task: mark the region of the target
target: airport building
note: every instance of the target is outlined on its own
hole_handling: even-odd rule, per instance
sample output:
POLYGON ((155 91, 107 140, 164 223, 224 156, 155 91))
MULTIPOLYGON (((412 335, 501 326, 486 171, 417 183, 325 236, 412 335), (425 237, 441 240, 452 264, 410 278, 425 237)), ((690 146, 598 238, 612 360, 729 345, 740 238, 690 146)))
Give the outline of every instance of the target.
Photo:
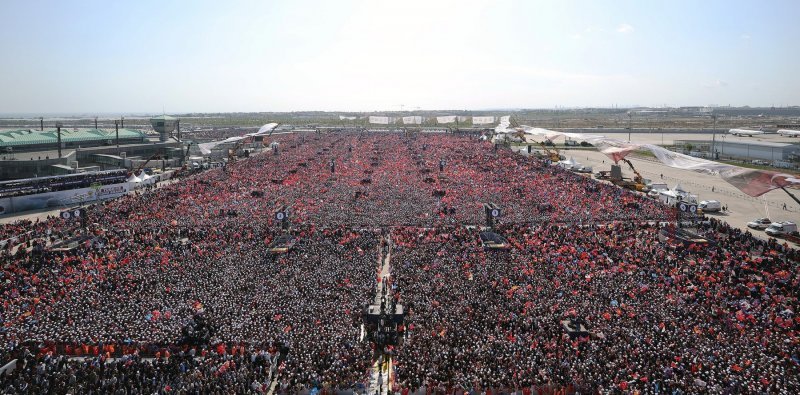
POLYGON ((125 168, 135 168, 143 164, 159 167, 172 167, 180 164, 184 156, 181 142, 172 133, 179 128, 179 119, 163 115, 150 119, 159 136, 150 136, 139 130, 120 128, 102 129, 70 128, 58 127, 54 129, 41 130, 0 130, 0 180, 6 180, 71 174, 92 171, 125 168))
POLYGON ((59 129, 39 130, 12 130, 0 131, 0 154, 12 154, 16 152, 23 152, 57 150, 59 139, 63 150, 82 147, 108 146, 118 144, 124 144, 141 143, 147 141, 147 135, 137 130, 127 129, 112 130, 96 129, 71 129, 61 128, 59 137, 59 129))
POLYGON ((716 142, 709 140, 675 140, 675 150, 692 156, 714 159, 753 160, 761 160, 772 163, 778 162, 785 163, 790 163, 797 167, 800 162, 800 144, 756 141, 751 142, 729 141, 719 138, 716 142), (712 145, 714 150, 717 154, 712 156, 712 145))

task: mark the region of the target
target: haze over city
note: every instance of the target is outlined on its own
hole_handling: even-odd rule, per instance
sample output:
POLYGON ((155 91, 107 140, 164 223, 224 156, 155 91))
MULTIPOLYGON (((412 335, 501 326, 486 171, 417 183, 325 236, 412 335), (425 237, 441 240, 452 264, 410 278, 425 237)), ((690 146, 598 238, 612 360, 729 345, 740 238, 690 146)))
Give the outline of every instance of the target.
POLYGON ((1 3, 0 49, 6 60, 0 64, 0 113, 169 112, 285 111, 308 110, 357 111, 427 109, 539 108, 594 106, 732 105, 782 106, 799 104, 800 80, 794 66, 800 63, 800 52, 795 50, 800 28, 796 21, 800 6, 796 1, 753 2, 741 1, 615 2, 437 1, 356 1, 234 2, 186 1, 164 2, 41 1, 1 3))

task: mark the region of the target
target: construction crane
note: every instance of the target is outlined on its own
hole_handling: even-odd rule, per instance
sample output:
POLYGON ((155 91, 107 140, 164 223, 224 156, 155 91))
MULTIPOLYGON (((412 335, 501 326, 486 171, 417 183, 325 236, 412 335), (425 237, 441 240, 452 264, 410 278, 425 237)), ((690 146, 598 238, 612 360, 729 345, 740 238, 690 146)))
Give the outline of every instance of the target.
POLYGON ((155 154, 150 157, 144 162, 137 167, 136 170, 132 171, 131 174, 135 175, 138 177, 141 173, 145 166, 152 160, 161 158, 162 156, 161 152, 156 152, 155 154))
POLYGON ((188 162, 189 154, 191 145, 196 143, 192 142, 194 141, 189 141, 186 147, 186 149, 184 153, 183 158, 184 163, 188 162))
POLYGON ((174 174, 174 176, 176 176, 180 175, 189 168, 189 156, 190 148, 192 144, 196 144, 192 141, 189 141, 186 147, 186 149, 183 155, 181 168, 177 170, 174 174))
MULTIPOLYGON (((551 151, 548 147, 545 142, 538 142, 546 153, 549 159, 553 162, 558 162, 561 160, 561 156, 558 150, 553 143, 553 150, 556 152, 551 151)), ((552 144, 551 140, 546 140, 549 142, 552 144)))
POLYGON ((236 142, 233 147, 228 150, 228 163, 231 164, 236 162, 236 154, 237 152, 245 142, 247 142, 248 138, 244 138, 236 142))
POLYGON ((509 126, 514 130, 515 130, 514 136, 524 142, 527 142, 525 131, 516 119, 515 117, 511 116, 509 119, 509 126))
POLYGON ((635 189, 638 191, 643 191, 646 187, 644 179, 638 171, 636 170, 631 161, 625 158, 620 159, 625 162, 629 166, 631 170, 634 174, 633 180, 635 184, 635 189))

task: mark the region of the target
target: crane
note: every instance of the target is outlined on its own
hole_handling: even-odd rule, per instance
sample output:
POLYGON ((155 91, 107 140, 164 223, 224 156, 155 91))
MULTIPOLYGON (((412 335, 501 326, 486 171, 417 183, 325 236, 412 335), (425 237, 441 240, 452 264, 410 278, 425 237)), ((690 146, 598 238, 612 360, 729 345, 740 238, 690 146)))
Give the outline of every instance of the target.
POLYGON ((645 183, 644 179, 638 171, 636 170, 631 161, 625 158, 620 159, 625 162, 630 168, 634 172, 634 176, 633 180, 635 184, 635 189, 638 191, 643 191, 645 188, 645 183))
POLYGON ((644 180, 640 173, 636 170, 631 161, 625 158, 620 159, 625 162, 630 168, 633 173, 635 174, 634 179, 636 183, 644 184, 644 180))
POLYGON ((183 153, 182 162, 181 168, 177 170, 174 174, 174 176, 177 176, 183 173, 189 166, 189 154, 190 148, 192 144, 196 144, 192 141, 188 141, 185 152, 183 153))
POLYGON ((161 151, 157 152, 151 156, 144 162, 137 167, 136 170, 132 171, 131 174, 135 175, 138 177, 141 173, 145 166, 152 160, 161 158, 162 156, 161 151))
MULTIPOLYGON (((545 142, 539 142, 539 143, 549 158, 552 162, 558 162, 561 160, 561 156, 554 144, 553 145, 553 149, 555 152, 551 151, 547 146, 545 142)), ((549 139, 548 142, 552 143, 549 139)))

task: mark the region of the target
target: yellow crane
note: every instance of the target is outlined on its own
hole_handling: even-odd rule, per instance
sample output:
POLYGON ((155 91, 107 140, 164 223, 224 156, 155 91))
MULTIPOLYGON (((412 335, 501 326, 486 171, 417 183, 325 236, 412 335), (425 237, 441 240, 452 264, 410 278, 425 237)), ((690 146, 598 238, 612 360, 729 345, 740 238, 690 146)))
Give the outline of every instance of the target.
POLYGON ((552 147, 554 151, 551 151, 548 147, 545 142, 538 142, 546 153, 549 159, 553 162, 558 162, 561 160, 561 156, 558 150, 552 142, 552 141, 548 140, 546 140, 552 144, 553 144, 552 147))
POLYGON ((633 181, 634 183, 633 187, 638 191, 643 191, 646 187, 644 179, 641 175, 635 168, 630 160, 624 158, 620 159, 625 162, 630 168, 634 175, 633 181))

